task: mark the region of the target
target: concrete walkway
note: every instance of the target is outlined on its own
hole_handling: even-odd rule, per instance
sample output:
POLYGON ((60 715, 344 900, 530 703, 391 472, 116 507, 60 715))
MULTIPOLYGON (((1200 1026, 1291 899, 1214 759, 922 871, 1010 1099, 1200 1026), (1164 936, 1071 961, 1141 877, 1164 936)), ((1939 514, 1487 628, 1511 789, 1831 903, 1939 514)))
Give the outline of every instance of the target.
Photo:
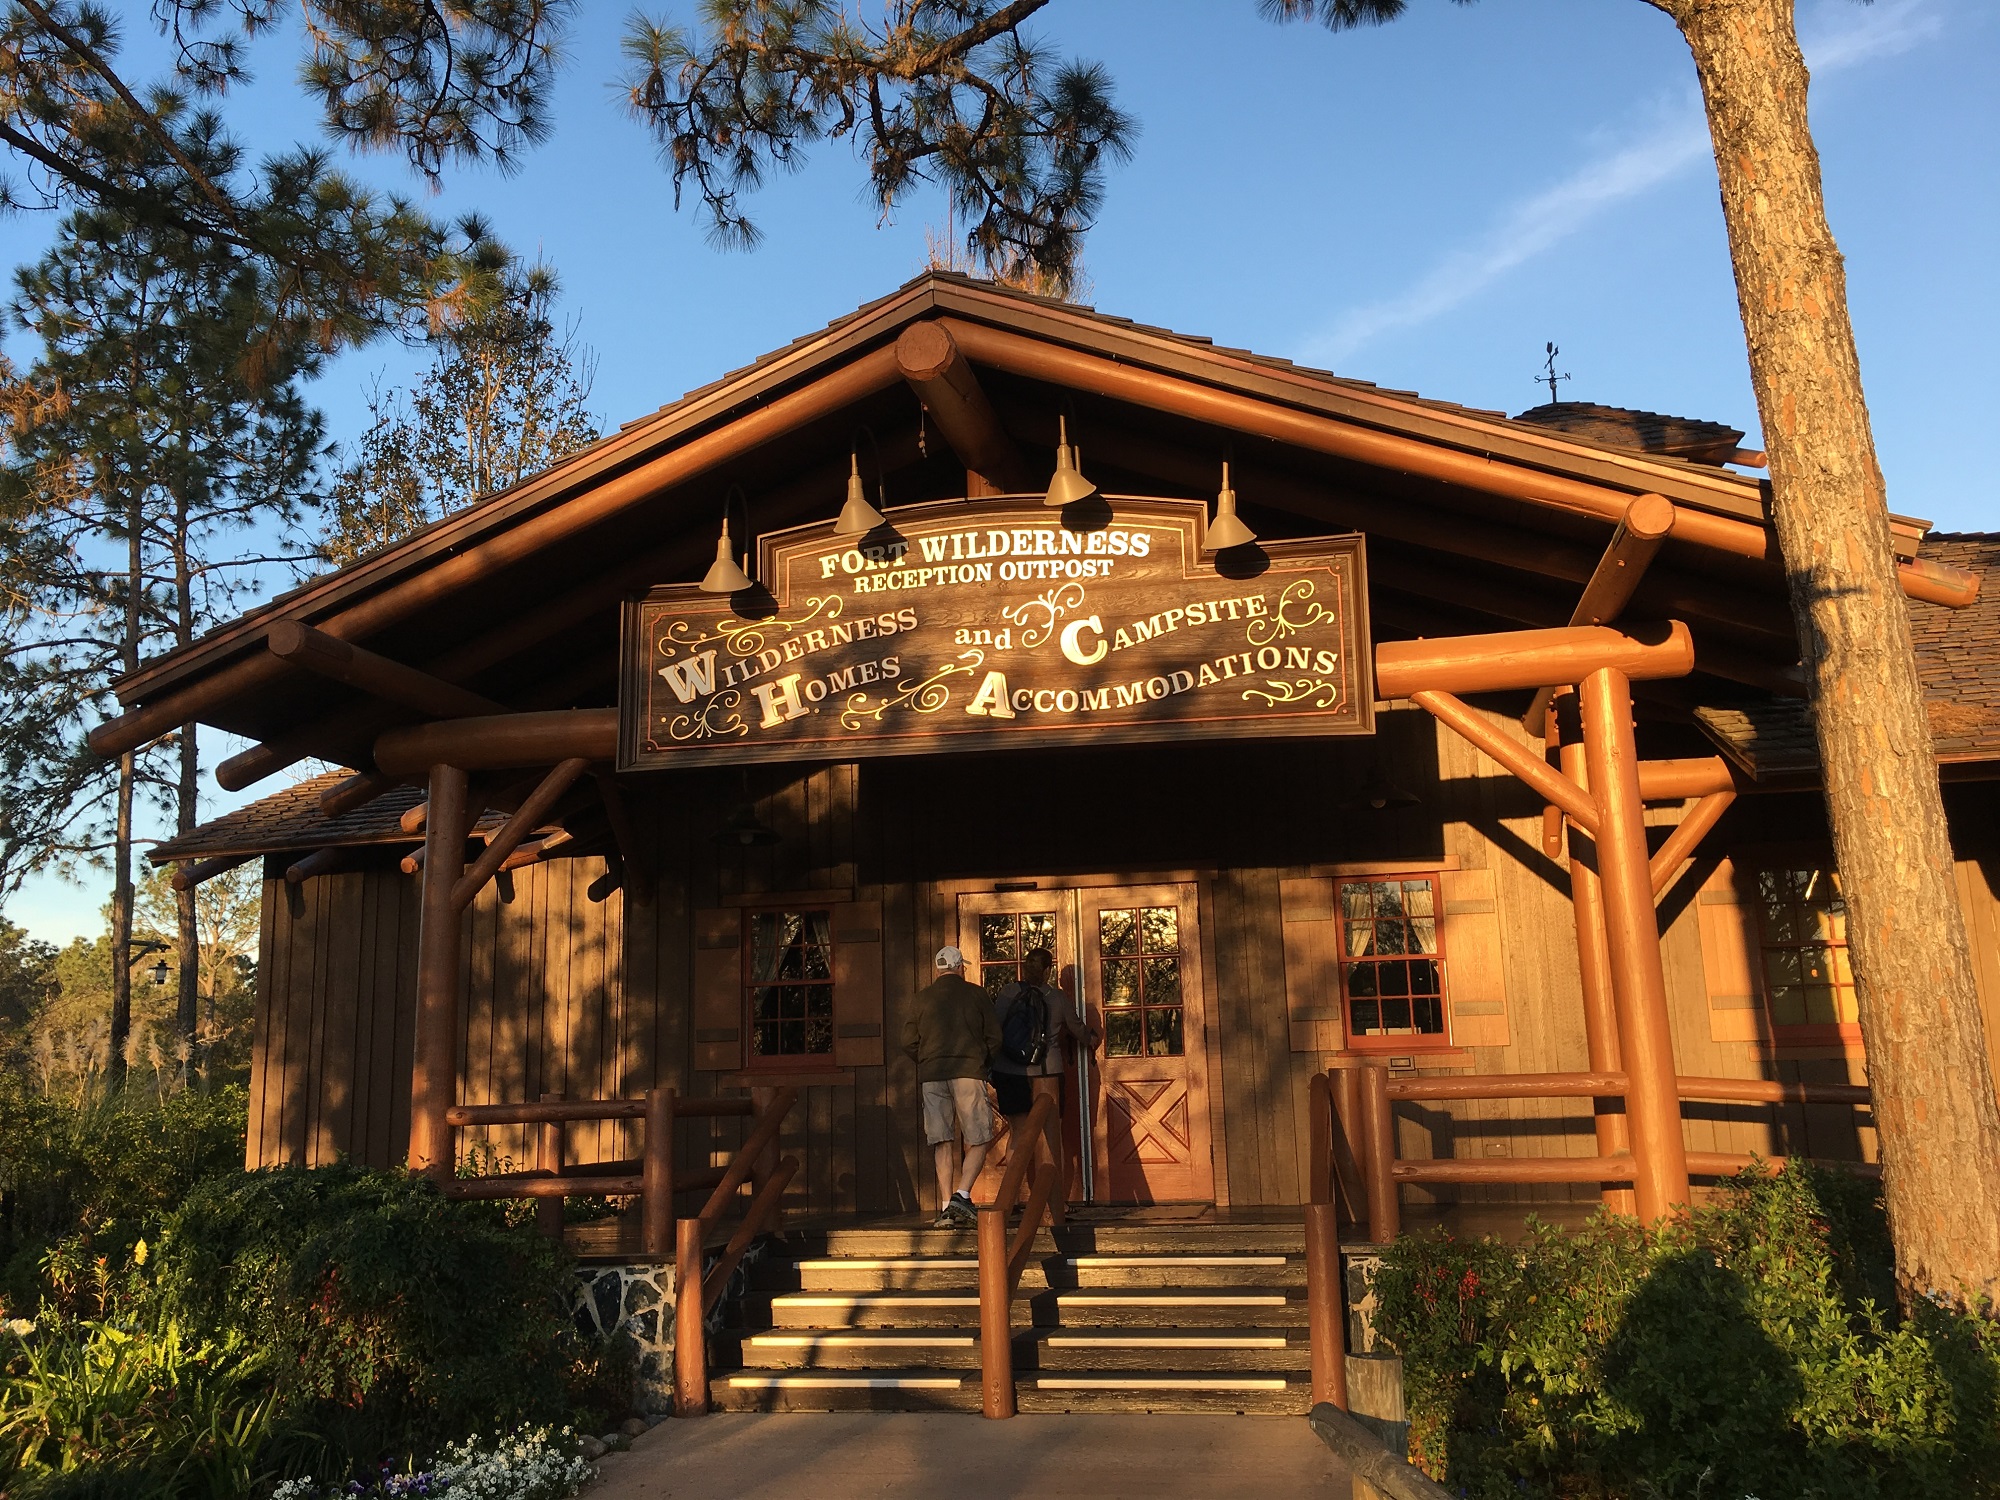
POLYGON ((1269 1500, 1272 1495, 1348 1497, 1347 1473, 1301 1417, 1219 1415, 1029 1415, 996 1422, 965 1414, 760 1414, 725 1414, 660 1424, 623 1452, 601 1460, 602 1482, 585 1492, 585 1500, 1179 1500, 1269 1500))

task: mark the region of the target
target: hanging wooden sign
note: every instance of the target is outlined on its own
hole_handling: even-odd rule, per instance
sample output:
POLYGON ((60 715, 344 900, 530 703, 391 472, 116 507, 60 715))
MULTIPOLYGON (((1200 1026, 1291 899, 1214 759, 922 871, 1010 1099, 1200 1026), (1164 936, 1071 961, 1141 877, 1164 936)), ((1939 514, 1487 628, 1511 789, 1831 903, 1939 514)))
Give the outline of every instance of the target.
POLYGON ((687 585, 664 586, 626 605, 622 633, 620 769, 1269 735, 1329 735, 1373 732, 1363 544, 1359 535, 1273 543, 1225 554, 1223 572, 1201 550, 1207 508, 1198 502, 1114 497, 1059 511, 1015 498, 935 503, 893 511, 886 526, 862 539, 834 537, 829 521, 763 538, 755 594, 716 596, 687 585))

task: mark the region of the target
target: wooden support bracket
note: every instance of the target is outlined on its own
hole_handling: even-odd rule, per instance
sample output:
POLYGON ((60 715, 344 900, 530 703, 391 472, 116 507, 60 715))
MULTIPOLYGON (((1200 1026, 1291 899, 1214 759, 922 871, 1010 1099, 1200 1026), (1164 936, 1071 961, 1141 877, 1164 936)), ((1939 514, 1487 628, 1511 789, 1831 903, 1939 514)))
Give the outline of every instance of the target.
POLYGON ((1737 798, 1733 789, 1706 794, 1689 810, 1649 862, 1652 889, 1656 902, 1670 888, 1685 862, 1693 855, 1700 842, 1737 798))
MULTIPOLYGON (((1630 503, 1618 523, 1569 620, 1571 626, 1611 624, 1621 615, 1674 525, 1675 507, 1660 494, 1641 494, 1630 503)), ((1547 711, 1554 687, 1540 687, 1522 722, 1530 734, 1541 738, 1546 732, 1547 711)))
POLYGON ((1421 690, 1409 694, 1412 700, 1508 770, 1564 813, 1594 838, 1600 824, 1595 800, 1562 772, 1549 765, 1544 756, 1508 737, 1467 705, 1449 693, 1421 690))
POLYGON ((544 822, 555 805, 589 767, 589 760, 578 757, 565 760, 553 768, 492 837, 474 865, 454 885, 451 894, 452 905, 461 910, 467 906, 526 837, 544 822))
POLYGON ((1009 434, 952 336, 941 324, 933 321, 914 324, 904 330, 895 346, 898 370, 924 404, 939 431, 967 469, 969 489, 975 476, 990 493, 1025 493, 1032 488, 1029 465, 1009 434))
POLYGON ((593 776, 617 848, 620 882, 630 898, 642 904, 650 903, 652 892, 651 870, 627 803, 612 770, 597 770, 593 776))
POLYGON ((179 890, 194 889, 207 880, 236 868, 257 856, 250 854, 222 855, 205 860, 179 863, 170 878, 172 889, 179 890))

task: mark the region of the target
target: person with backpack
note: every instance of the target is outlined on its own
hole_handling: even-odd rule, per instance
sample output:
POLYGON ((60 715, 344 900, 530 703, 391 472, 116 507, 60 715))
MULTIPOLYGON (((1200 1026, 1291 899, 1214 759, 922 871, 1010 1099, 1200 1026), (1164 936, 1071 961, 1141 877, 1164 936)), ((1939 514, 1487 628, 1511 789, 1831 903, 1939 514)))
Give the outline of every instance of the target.
POLYGON ((1093 1051, 1100 1040, 1096 1027, 1085 1024, 1064 995, 1050 983, 1055 964, 1052 952, 1042 947, 1023 955, 1021 979, 1004 987, 993 1003, 1000 1028, 1000 1046, 991 1071, 999 1112, 1009 1120, 1010 1141, 1022 1141, 1037 1094, 1051 1094, 1058 1102, 1046 1121, 1045 1141, 1059 1176, 1052 1202, 1059 1207, 1068 1200, 1067 1163, 1061 1136, 1061 1111, 1067 1043, 1076 1042, 1093 1051))

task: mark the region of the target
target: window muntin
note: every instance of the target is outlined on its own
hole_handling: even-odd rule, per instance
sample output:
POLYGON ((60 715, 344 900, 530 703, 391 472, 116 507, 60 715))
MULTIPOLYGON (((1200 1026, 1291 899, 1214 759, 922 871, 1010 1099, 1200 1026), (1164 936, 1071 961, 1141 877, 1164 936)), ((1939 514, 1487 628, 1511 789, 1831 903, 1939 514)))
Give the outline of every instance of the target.
POLYGON ((1182 952, 1179 909, 1175 905, 1102 910, 1099 914, 1099 939, 1107 1057, 1178 1056, 1185 1052, 1181 981, 1182 952))
POLYGON ((1410 1037, 1446 1037, 1444 960, 1439 939, 1440 904, 1437 878, 1428 875, 1338 881, 1338 918, 1341 929, 1340 971, 1348 1040, 1354 1046, 1397 1046, 1410 1037))
POLYGON ((1020 979, 1022 961, 1028 953, 1038 949, 1046 949, 1053 955, 1056 950, 1056 917, 1053 911, 1041 912, 992 912, 979 914, 979 953, 977 958, 980 983, 988 994, 996 999, 1005 986, 1020 979))
POLYGON ((833 1005, 834 969, 830 909, 751 912, 746 923, 744 945, 744 987, 751 1060, 756 1065, 785 1064, 830 1056, 833 1051, 833 1005))
POLYGON ((1848 951, 1844 900, 1839 873, 1824 868, 1777 868, 1760 869, 1756 875, 1756 902, 1760 933, 1760 965, 1771 1022, 1775 1028, 1858 1026, 1858 1009, 1848 951))

